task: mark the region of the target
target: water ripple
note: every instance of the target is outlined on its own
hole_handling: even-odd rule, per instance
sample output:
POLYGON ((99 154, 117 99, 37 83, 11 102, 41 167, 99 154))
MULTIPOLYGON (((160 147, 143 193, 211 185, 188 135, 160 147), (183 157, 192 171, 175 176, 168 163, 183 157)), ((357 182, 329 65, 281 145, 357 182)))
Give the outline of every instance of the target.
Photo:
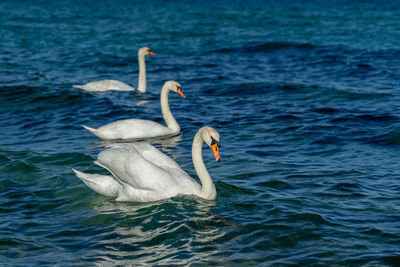
POLYGON ((360 1, 342 4, 318 1, 306 3, 297 1, 287 3, 251 1, 239 2, 214 1, 206 4, 192 1, 166 2, 90 1, 72 1, 0 1, 0 25, 2 40, 0 47, 0 205, 0 264, 16 266, 37 265, 212 265, 231 266, 254 265, 396 265, 399 260, 399 149, 399 77, 398 20, 400 9, 394 2, 360 1), (109 142, 102 142, 82 128, 81 124, 97 127, 119 119, 142 118, 164 123, 159 102, 160 89, 166 80, 176 80, 182 84, 186 99, 170 93, 171 109, 182 129, 182 134, 173 139, 151 140, 155 145, 172 158, 197 180, 191 157, 192 138, 199 127, 210 124, 221 133, 221 163, 214 162, 211 151, 204 146, 204 161, 215 183, 218 194, 216 201, 207 201, 191 196, 182 196, 151 203, 121 203, 94 193, 75 177, 71 168, 107 174, 106 170, 92 164, 97 155, 109 142), (151 47, 158 55, 146 59, 148 93, 122 92, 86 92, 72 88, 72 84, 104 79, 117 79, 136 87, 138 76, 137 48, 145 45, 151 47))

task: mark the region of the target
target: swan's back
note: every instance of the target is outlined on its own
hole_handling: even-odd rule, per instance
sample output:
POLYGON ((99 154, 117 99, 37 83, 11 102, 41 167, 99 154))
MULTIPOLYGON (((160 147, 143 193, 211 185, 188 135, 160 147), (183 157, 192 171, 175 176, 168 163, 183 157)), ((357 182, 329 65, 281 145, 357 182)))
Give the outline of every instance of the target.
POLYGON ((132 143, 130 144, 120 144, 114 145, 103 151, 98 156, 99 162, 105 167, 121 182, 137 189, 145 190, 149 190, 172 196, 182 193, 190 193, 195 194, 201 189, 200 185, 196 182, 179 167, 179 165, 166 155, 153 146, 147 143, 132 143))
POLYGON ((138 119, 124 119, 126 120, 121 120, 110 123, 99 128, 93 133, 100 138, 104 140, 129 139, 151 138, 154 137, 175 134, 171 129, 156 122, 148 120, 138 119))
POLYGON ((165 154, 163 153, 152 145, 148 143, 142 142, 138 142, 133 144, 137 152, 141 154, 145 159, 153 163, 162 168, 172 168, 184 172, 180 167, 178 164, 165 154))
POLYGON ((112 90, 123 91, 131 91, 135 90, 134 88, 120 81, 116 80, 102 80, 100 81, 90 82, 84 85, 73 85, 74 88, 77 88, 82 89, 88 91, 95 91, 99 92, 112 90))

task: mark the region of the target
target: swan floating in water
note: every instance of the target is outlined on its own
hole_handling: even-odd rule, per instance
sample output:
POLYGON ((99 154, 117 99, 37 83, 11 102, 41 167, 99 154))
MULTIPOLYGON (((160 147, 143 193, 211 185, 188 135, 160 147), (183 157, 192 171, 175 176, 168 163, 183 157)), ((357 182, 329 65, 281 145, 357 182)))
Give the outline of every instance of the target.
POLYGON ((83 127, 91 132, 102 140, 135 139, 142 139, 176 135, 180 133, 180 127, 171 113, 168 102, 169 91, 175 92, 185 98, 184 93, 183 95, 181 85, 175 81, 166 81, 162 88, 160 99, 163 117, 167 125, 167 127, 153 121, 140 119, 128 119, 116 121, 96 129, 82 125, 83 127))
POLYGON ((166 155, 150 144, 142 142, 125 144, 116 144, 99 153, 98 159, 95 163, 109 171, 113 175, 87 174, 73 169, 77 177, 81 179, 89 188, 100 194, 111 197, 115 197, 117 201, 150 202, 173 197, 181 194, 186 195, 194 195, 207 200, 215 200, 217 194, 215 186, 204 164, 202 154, 202 146, 204 142, 211 148, 216 160, 220 162, 219 147, 219 134, 215 129, 206 126, 199 129, 193 140, 192 151, 192 158, 195 169, 200 179, 201 185, 194 180, 191 176, 181 169, 179 165, 166 155))
MULTIPOLYGON (((90 82, 84 85, 73 85, 74 88, 82 89, 86 91, 108 91, 112 90, 119 91, 134 91, 134 88, 120 81, 116 80, 102 80, 100 81, 90 82)), ((156 54, 147 47, 142 47, 138 52, 139 71, 139 75, 138 86, 137 90, 143 93, 147 92, 146 91, 146 75, 145 56, 150 55, 154 55, 156 54)))

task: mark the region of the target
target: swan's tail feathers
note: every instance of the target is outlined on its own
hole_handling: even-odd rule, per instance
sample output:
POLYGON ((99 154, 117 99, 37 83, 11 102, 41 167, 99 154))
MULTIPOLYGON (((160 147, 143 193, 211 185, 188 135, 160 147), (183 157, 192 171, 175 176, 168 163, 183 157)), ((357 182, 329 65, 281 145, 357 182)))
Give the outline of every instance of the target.
POLYGON ((95 164, 104 168, 104 166, 97 160, 93 162, 95 164))
POLYGON ((81 125, 82 127, 94 134, 96 134, 97 130, 98 129, 93 128, 83 125, 81 125))
POLYGON ((73 167, 72 169, 77 177, 81 179, 82 180, 86 181, 87 179, 89 180, 91 180, 87 178, 91 176, 90 175, 79 171, 74 169, 73 167))
POLYGON ((83 90, 87 90, 86 86, 84 85, 72 85, 73 88, 82 89, 83 90))
POLYGON ((83 181, 87 186, 97 193, 107 196, 112 197, 117 197, 120 190, 122 186, 111 176, 110 175, 90 174, 84 173, 74 169, 72 169, 77 177, 83 181))

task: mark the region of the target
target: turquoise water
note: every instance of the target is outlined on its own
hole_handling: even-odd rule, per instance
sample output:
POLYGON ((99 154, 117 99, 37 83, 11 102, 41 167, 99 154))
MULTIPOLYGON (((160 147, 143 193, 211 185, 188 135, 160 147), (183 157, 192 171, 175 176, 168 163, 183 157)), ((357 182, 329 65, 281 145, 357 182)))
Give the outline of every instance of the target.
POLYGON ((398 113, 400 105, 400 4, 396 1, 297 1, 287 4, 277 1, 211 1, 207 3, 196 1, 87 1, 0 1, 0 266, 173 265, 319 265, 397 265, 400 259, 400 184, 400 118, 398 113), (192 176, 197 177, 191 162, 191 142, 197 129, 206 125, 216 128, 221 134, 221 162, 217 163, 208 149, 204 150, 205 163, 217 187, 217 201, 206 201, 192 197, 178 197, 153 203, 119 203, 93 192, 74 176, 71 167, 90 173, 108 173, 92 163, 105 145, 79 125, 97 127, 119 119, 142 118, 162 122, 159 100, 160 88, 166 80, 176 80, 182 84, 186 99, 170 95, 171 109, 182 129, 182 136, 154 144, 178 163, 192 176), (148 95, 125 92, 88 93, 70 87, 74 84, 101 79, 117 79, 137 87, 137 49, 148 45, 158 56, 147 58, 148 95))

